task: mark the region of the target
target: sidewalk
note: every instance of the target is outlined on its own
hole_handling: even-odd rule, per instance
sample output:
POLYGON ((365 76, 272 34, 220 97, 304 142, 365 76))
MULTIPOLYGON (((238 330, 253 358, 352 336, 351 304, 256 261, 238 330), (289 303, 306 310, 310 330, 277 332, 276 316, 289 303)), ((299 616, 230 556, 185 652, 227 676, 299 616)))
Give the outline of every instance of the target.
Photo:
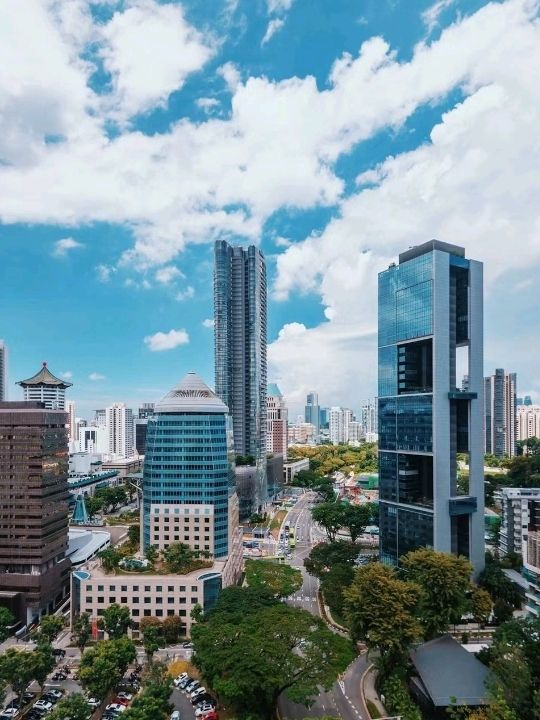
POLYGON ((361 683, 361 689, 362 693, 369 710, 368 702, 373 704, 376 708, 380 717, 387 717, 387 711, 381 702, 375 687, 375 680, 376 676, 374 670, 375 669, 373 664, 371 664, 362 678, 361 683))

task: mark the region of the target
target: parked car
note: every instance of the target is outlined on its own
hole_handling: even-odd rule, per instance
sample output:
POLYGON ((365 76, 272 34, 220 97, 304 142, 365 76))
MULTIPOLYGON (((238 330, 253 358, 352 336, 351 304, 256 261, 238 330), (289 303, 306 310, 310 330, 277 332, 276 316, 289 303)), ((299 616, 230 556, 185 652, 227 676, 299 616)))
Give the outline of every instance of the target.
POLYGON ((177 688, 183 680, 189 678, 189 675, 185 672, 183 672, 173 680, 173 683, 177 688))
POLYGON ((183 642, 182 645, 183 648, 192 648, 193 646, 193 644, 189 641, 185 641, 187 642, 183 642))
POLYGON ((60 689, 55 688, 52 688, 48 689, 46 694, 54 697, 58 700, 62 698, 64 694, 64 691, 60 689))
POLYGON ((41 699, 36 702, 33 706, 33 708, 41 712, 48 712, 52 709, 53 705, 50 701, 48 701, 41 699))
POLYGON ((28 703, 35 698, 36 693, 32 693, 32 692, 27 691, 23 693, 22 698, 23 704, 27 704, 28 703))
POLYGON ((212 710, 206 714, 201 716, 202 720, 219 720, 219 715, 216 710, 212 710))
POLYGON ((52 677, 52 681, 63 681, 67 679, 67 674, 62 671, 58 671, 60 672, 56 672, 52 677))
POLYGON ((118 697, 120 696, 115 696, 112 701, 112 703, 116 704, 120 704, 125 706, 129 706, 130 701, 124 698, 118 697))
POLYGON ((61 658, 65 657, 66 652, 65 651, 65 650, 59 648, 55 648, 54 650, 53 648, 53 655, 56 657, 61 657, 61 658))
POLYGON ((26 720, 40 720, 42 716, 40 713, 34 710, 30 710, 26 715, 26 720))
POLYGON ((191 680, 185 687, 185 691, 189 694, 190 693, 195 689, 196 689, 201 686, 200 685, 199 681, 195 680, 191 680))
POLYGON ((211 704, 207 703, 203 703, 203 704, 196 707, 195 712, 196 717, 198 717, 206 714, 211 711, 215 710, 215 706, 211 704))
POLYGON ((117 703, 111 703, 105 707, 105 712, 120 713, 124 712, 127 709, 125 705, 117 703))
POLYGON ((41 699, 51 703, 54 705, 58 702, 58 698, 57 698, 49 693, 46 693, 42 695, 41 699))
POLYGON ((16 718, 20 713, 20 711, 18 707, 7 707, 2 711, 2 715, 6 718, 16 718))
POLYGON ((123 691, 117 694, 117 696, 120 700, 131 701, 133 698, 133 694, 123 691))
POLYGON ((101 702, 99 699, 92 697, 88 698, 87 699, 87 703, 92 709, 96 709, 100 704, 101 702))
POLYGON ((184 689, 192 682, 192 678, 190 678, 189 676, 185 678, 178 684, 178 688, 183 689, 184 689))
POLYGON ((198 696, 196 705, 194 706, 197 707, 206 703, 211 704, 215 706, 216 704, 216 700, 209 693, 205 693, 198 696))
POLYGON ((206 688, 204 687, 199 687, 194 690, 190 693, 190 697, 193 704, 195 704, 197 700, 197 698, 203 694, 206 694, 206 688))
POLYGON ((178 710, 174 710, 170 717, 170 720, 181 720, 180 712, 178 710))

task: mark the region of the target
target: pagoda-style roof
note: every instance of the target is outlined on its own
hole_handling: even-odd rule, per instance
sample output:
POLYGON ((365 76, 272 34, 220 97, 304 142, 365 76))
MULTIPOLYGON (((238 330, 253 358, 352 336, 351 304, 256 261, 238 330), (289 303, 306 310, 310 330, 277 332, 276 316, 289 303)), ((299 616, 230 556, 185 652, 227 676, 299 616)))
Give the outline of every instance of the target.
POLYGON ((164 413, 211 413, 228 414, 228 408, 222 401, 204 382, 195 372, 189 372, 161 401, 156 404, 155 409, 155 414, 164 413))
POLYGON ((73 385, 72 384, 56 377, 51 373, 47 367, 47 363, 43 362, 42 368, 33 376, 28 379, 15 383, 23 387, 41 385, 68 388, 73 385))

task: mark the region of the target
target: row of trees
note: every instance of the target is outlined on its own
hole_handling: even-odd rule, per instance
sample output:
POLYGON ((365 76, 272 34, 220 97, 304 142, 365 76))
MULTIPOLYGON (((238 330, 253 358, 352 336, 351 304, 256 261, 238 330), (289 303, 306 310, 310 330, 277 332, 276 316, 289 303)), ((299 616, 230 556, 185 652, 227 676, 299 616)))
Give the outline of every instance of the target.
POLYGON ((330 631, 322 621, 304 610, 283 604, 273 592, 259 586, 242 588, 233 586, 222 591, 214 609, 206 615, 191 629, 195 652, 193 662, 201 671, 208 683, 219 695, 225 703, 231 705, 239 715, 266 718, 274 717, 279 696, 284 693, 293 701, 308 704, 319 694, 321 688, 329 689, 339 675, 355 657, 350 641, 330 631))
POLYGON ((319 477, 327 476, 338 470, 346 473, 377 472, 377 445, 373 443, 365 443, 356 448, 345 444, 341 445, 324 444, 313 447, 292 447, 289 451, 289 457, 292 459, 309 458, 310 464, 310 470, 314 471, 319 477))
POLYGON ((353 543, 364 533, 367 526, 376 520, 378 521, 378 509, 373 503, 366 503, 359 505, 353 505, 347 502, 324 502, 317 505, 312 509, 312 516, 315 521, 324 528, 330 541, 335 542, 338 531, 346 529, 353 543))
POLYGON ((126 483, 125 485, 112 486, 97 488, 94 495, 89 497, 85 498, 86 509, 91 517, 100 512, 114 512, 119 507, 126 504, 133 496, 135 489, 126 483))

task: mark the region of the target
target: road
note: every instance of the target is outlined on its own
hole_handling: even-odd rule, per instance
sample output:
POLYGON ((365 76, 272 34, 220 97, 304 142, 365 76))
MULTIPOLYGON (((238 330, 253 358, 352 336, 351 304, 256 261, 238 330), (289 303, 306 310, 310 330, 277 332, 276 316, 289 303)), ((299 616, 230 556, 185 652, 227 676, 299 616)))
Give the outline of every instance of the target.
MULTIPOLYGON (((343 675, 328 692, 321 692, 314 704, 308 710, 302 705, 291 702, 285 697, 281 698, 279 704, 280 714, 284 720, 302 720, 307 717, 317 717, 330 716, 347 720, 368 720, 369 714, 361 696, 360 687, 362 676, 369 664, 363 654, 357 658, 346 670, 343 675)), ((313 545, 326 539, 326 535, 313 523, 310 510, 315 494, 309 493, 301 497, 284 520, 296 529, 297 544, 290 560, 291 565, 300 569, 303 576, 303 584, 299 591, 288 599, 289 604, 305 609, 317 616, 321 616, 318 600, 318 579, 306 572, 303 563, 304 559, 309 553, 313 545)))

